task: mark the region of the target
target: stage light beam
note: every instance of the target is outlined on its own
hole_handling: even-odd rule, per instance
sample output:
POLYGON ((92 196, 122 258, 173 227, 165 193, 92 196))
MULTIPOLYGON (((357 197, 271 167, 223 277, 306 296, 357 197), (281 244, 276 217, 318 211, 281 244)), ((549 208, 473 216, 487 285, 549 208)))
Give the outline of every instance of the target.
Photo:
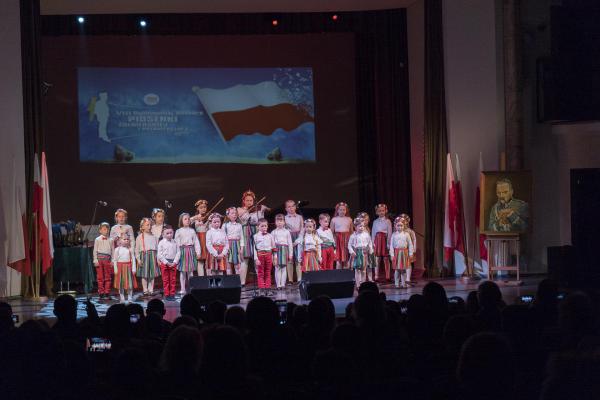
POLYGON ((272 21, 272 25, 274 26, 278 26, 278 21, 277 19, 273 19, 272 21))
POLYGON ((144 28, 148 25, 147 24, 146 20, 142 19, 139 23, 142 28, 144 28))
POLYGON ((85 22, 85 18, 83 16, 79 16, 77 19, 77 20, 79 24, 83 24, 85 22))
POLYGON ((332 19, 333 21, 337 21, 338 20, 338 16, 339 15, 336 14, 332 15, 332 19))

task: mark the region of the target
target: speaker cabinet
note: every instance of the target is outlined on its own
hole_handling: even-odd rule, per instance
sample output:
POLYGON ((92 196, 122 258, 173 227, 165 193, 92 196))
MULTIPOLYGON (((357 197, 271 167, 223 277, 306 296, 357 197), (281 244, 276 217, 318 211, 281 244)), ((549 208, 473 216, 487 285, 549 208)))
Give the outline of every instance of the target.
POLYGON ((300 282, 299 289, 302 300, 310 300, 321 295, 326 295, 332 298, 348 298, 353 297, 355 284, 354 275, 354 270, 349 269, 345 270, 331 270, 307 272, 303 274, 300 282))
POLYGON ((241 296, 241 283, 239 275, 221 275, 217 276, 208 276, 192 277, 189 282, 190 284, 191 294, 197 299, 200 304, 206 304, 218 300, 225 302, 227 304, 239 304, 241 296))

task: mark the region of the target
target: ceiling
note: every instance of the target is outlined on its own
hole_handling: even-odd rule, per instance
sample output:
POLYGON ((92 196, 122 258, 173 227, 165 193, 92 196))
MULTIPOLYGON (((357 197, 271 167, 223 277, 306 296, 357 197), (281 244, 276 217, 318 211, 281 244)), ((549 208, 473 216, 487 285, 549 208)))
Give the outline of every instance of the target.
POLYGON ((102 14, 133 14, 172 13, 226 13, 313 12, 356 11, 403 8, 419 0, 100 0, 40 0, 41 15, 102 14))

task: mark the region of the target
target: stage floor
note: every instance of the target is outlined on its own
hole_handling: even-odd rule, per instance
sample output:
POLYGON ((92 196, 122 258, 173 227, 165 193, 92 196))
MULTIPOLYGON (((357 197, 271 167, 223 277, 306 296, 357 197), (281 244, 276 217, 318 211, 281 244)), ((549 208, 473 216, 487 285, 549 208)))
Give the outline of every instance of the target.
MULTIPOLYGON (((8 301, 13 309, 13 313, 18 315, 21 323, 30 319, 45 319, 52 325, 55 320, 53 313, 53 299, 38 301, 26 299, 12 299, 8 301)), ((501 281, 497 280, 502 292, 504 300, 507 304, 513 304, 520 295, 534 295, 538 284, 545 276, 541 275, 523 277, 521 286, 514 286, 501 281)), ((467 282, 460 279, 437 279, 435 280, 444 286, 448 297, 458 296, 466 300, 469 292, 475 290, 481 281, 467 282)), ((423 286, 430 280, 419 280, 413 288, 399 289, 390 284, 379 284, 380 290, 386 293, 388 299, 397 301, 407 299, 413 294, 421 293, 423 286)), ((301 300, 297 284, 286 287, 285 291, 277 292, 273 290, 271 298, 275 300, 283 299, 298 304, 305 304, 309 302, 301 300)), ((165 301, 166 311, 166 319, 172 321, 179 316, 179 309, 180 297, 173 301, 165 301)), ((95 305, 100 316, 104 316, 109 306, 119 301, 99 301, 97 295, 93 295, 91 300, 95 305)), ((355 298, 345 298, 343 299, 333 299, 337 316, 343 316, 348 303, 352 302, 355 298)), ((242 290, 242 297, 240 305, 245 308, 248 303, 254 296, 254 291, 252 287, 247 287, 242 290)), ((86 316, 84 301, 86 300, 86 295, 77 296, 78 304, 78 317, 82 318, 86 316)), ((140 299, 138 295, 134 295, 134 302, 140 304, 145 308, 149 299, 140 299)), ((162 298, 158 294, 155 298, 162 298)))

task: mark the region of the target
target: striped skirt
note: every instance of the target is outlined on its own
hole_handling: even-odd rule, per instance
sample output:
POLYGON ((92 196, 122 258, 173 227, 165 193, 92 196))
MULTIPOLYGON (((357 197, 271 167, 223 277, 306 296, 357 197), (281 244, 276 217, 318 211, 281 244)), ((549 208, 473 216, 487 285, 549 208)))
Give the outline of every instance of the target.
POLYGON ((350 236, 350 232, 336 232, 335 236, 336 252, 336 260, 338 261, 345 262, 349 260, 348 242, 350 236))
POLYGON ((206 260, 207 258, 208 251, 206 247, 206 232, 197 232, 197 236, 200 244, 201 251, 200 256, 200 260, 206 260))
POLYGON ((320 271, 318 260, 317 251, 312 250, 310 251, 303 251, 302 262, 301 264, 302 272, 315 271, 320 271))
MULTIPOLYGON (((218 258, 207 252, 206 264, 206 268, 219 271, 226 271, 227 257, 218 258)), ((224 245, 213 245, 214 248, 219 255, 224 249, 224 245)))
POLYGON ((377 232, 376 237, 375 235, 374 249, 374 253, 375 257, 387 257, 389 254, 387 244, 387 233, 383 232, 377 232))
POLYGON ((394 248, 394 258, 392 264, 392 268, 395 270, 402 270, 410 268, 410 264, 411 260, 409 254, 408 248, 394 248))
MULTIPOLYGON (((293 248, 293 262, 296 263, 300 257, 299 256, 299 250, 298 246, 294 245, 293 248)), ((300 232, 291 232, 290 230, 290 234, 292 239, 292 243, 295 243, 297 238, 298 238, 300 232)))
POLYGON ((256 226, 247 224, 242 226, 242 233, 244 240, 244 246, 242 250, 242 254, 243 258, 252 258, 254 254, 253 251, 254 244, 253 240, 253 236, 256 232, 256 226))
POLYGON ((229 251, 227 257, 227 262, 231 264, 238 265, 243 261, 242 252, 242 250, 240 244, 240 240, 236 239, 229 239, 229 251))
POLYGON ((195 249, 193 245, 184 245, 180 246, 180 250, 181 254, 179 262, 177 269, 181 272, 185 272, 188 273, 197 271, 198 261, 196 257, 195 249))
POLYGON ((132 272, 132 262, 117 262, 117 272, 114 277, 114 288, 119 290, 122 289, 129 290, 137 288, 137 282, 132 272))
POLYGON ((161 274, 159 266, 157 260, 157 251, 155 250, 140 251, 140 262, 137 268, 136 272, 136 276, 140 278, 153 279, 161 274))
POLYGON ((289 257, 289 246, 287 245, 283 245, 277 244, 276 247, 276 252, 274 255, 274 265, 279 266, 283 266, 287 265, 289 257))
POLYGON ((362 248, 354 248, 355 255, 350 256, 349 260, 351 267, 355 269, 364 270, 369 267, 370 259, 368 252, 368 247, 362 248))

